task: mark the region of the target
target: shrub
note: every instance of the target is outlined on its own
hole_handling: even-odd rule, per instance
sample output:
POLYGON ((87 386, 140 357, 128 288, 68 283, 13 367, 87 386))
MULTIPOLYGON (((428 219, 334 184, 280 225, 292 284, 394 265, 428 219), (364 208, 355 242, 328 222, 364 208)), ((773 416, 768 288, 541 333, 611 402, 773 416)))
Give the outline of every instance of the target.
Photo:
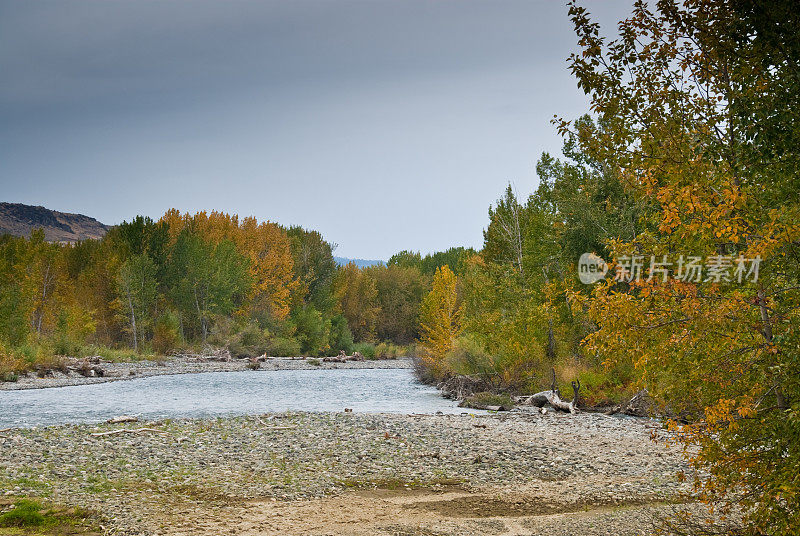
POLYGON ((65 374, 69 372, 69 360, 61 355, 51 355, 49 356, 43 356, 38 359, 34 367, 39 377, 43 377, 50 375, 51 371, 57 370, 65 374))
POLYGON ((376 355, 376 348, 375 344, 364 342, 354 344, 353 351, 358 351, 364 358, 369 359, 375 359, 376 355))
POLYGON ((292 357, 299 356, 301 353, 300 343, 295 339, 287 337, 273 337, 268 343, 267 352, 270 356, 283 357, 292 357))
POLYGON ((6 372, 0 373, 0 381, 13 383, 18 381, 19 377, 15 372, 8 371, 6 372))
POLYGON ((300 343, 301 347, 300 349, 304 355, 318 355, 326 350, 328 346, 328 335, 331 325, 331 321, 327 319, 313 306, 307 305, 297 310, 292 313, 292 319, 296 328, 295 336, 300 343))
POLYGON ((252 357, 264 353, 268 345, 267 338, 264 333, 255 322, 250 322, 234 335, 227 344, 227 348, 233 357, 252 357))
POLYGON ((11 527, 18 527, 37 526, 41 525, 45 522, 45 518, 41 513, 42 506, 38 502, 25 499, 22 499, 16 502, 13 509, 0 515, 0 526, 11 527))
POLYGON ((80 351, 81 345, 76 343, 67 336, 60 332, 54 339, 52 345, 52 351, 54 355, 69 356, 76 356, 80 351))
POLYGON ((348 326, 346 318, 342 315, 332 317, 331 322, 329 340, 331 355, 335 355, 342 351, 348 354, 352 354, 354 347, 354 343, 352 334, 348 326))
POLYGON ((180 324, 178 316, 171 311, 160 316, 156 321, 154 326, 152 343, 153 349, 157 354, 166 355, 176 350, 180 342, 180 324))
POLYGON ((463 335, 454 342, 452 350, 448 353, 445 360, 448 367, 452 372, 462 375, 480 375, 486 377, 496 375, 498 371, 495 368, 495 362, 482 345, 474 336, 468 335, 463 335))
POLYGON ((390 342, 382 342, 375 347, 375 357, 379 359, 395 359, 400 356, 404 354, 404 348, 390 342))

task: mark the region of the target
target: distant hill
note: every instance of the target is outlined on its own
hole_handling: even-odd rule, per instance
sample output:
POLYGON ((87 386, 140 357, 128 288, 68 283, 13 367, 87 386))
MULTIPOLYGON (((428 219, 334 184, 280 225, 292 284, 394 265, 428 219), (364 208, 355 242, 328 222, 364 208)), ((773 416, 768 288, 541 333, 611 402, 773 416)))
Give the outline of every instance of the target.
POLYGON ((38 228, 43 228, 46 240, 56 242, 73 242, 88 239, 100 239, 107 233, 109 226, 103 224, 93 218, 79 214, 65 213, 51 210, 44 207, 13 203, 0 202, 0 235, 5 234, 29 237, 32 231, 38 228))
POLYGON ((386 261, 378 260, 358 259, 354 259, 342 257, 334 257, 335 262, 340 266, 344 266, 350 263, 353 263, 360 268, 378 265, 384 265, 386 261))

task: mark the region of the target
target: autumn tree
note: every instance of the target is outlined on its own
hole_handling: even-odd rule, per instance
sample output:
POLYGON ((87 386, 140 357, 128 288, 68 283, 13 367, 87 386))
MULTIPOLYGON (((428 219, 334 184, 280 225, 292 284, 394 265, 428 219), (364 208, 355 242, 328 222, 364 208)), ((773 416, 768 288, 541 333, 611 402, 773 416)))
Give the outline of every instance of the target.
POLYGON ((800 255, 799 134, 800 112, 800 12, 793 1, 751 2, 732 0, 658 1, 654 10, 638 1, 631 16, 619 24, 619 37, 607 42, 585 9, 571 3, 570 12, 582 51, 571 58, 571 69, 590 98, 603 128, 559 122, 560 131, 574 135, 584 152, 617 174, 629 193, 653 208, 643 213, 643 229, 633 237, 607 242, 618 266, 635 255, 681 255, 726 261, 730 270, 698 278, 682 277, 680 266, 672 266, 670 276, 599 284, 586 305, 600 329, 589 339, 589 347, 611 362, 630 361, 651 393, 690 420, 681 437, 698 447, 691 462, 710 476, 696 480, 702 498, 724 510, 735 507, 744 512, 750 534, 795 534, 800 528, 800 481, 796 478, 800 456, 800 317, 800 273, 797 260, 800 255), (749 259, 745 278, 735 276, 736 259, 749 259), (751 272, 753 260, 758 262, 758 276, 751 272))
POLYGON ((340 268, 336 276, 334 286, 336 296, 340 305, 342 315, 346 318, 350 331, 357 342, 367 342, 374 341, 376 334, 376 323, 379 311, 379 305, 377 301, 378 291, 374 280, 368 272, 360 269, 353 262, 340 268))
POLYGON ((445 358, 452 349, 456 338, 461 334, 460 306, 458 292, 458 278, 446 265, 437 269, 434 275, 431 291, 423 299, 420 310, 420 341, 425 352, 422 360, 434 377, 441 377, 447 370, 445 358))

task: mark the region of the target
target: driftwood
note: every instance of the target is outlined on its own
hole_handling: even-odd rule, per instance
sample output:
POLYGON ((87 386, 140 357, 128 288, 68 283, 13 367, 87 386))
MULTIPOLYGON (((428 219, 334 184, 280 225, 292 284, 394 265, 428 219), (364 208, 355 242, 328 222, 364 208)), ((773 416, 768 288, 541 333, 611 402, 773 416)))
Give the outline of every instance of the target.
POLYGON ((556 385, 555 372, 553 368, 552 377, 551 389, 547 391, 543 391, 526 398, 525 403, 537 407, 542 408, 547 404, 557 410, 567 412, 574 414, 578 411, 577 406, 579 396, 580 382, 576 381, 571 382, 574 394, 572 401, 566 402, 560 398, 560 393, 556 385))
POLYGON ((343 350, 336 356, 332 356, 324 357, 322 361, 327 362, 341 363, 349 361, 364 361, 364 356, 357 351, 352 354, 354 355, 348 356, 343 350))
POLYGON ((137 429, 121 429, 103 432, 95 432, 90 435, 96 437, 116 435, 124 433, 135 434, 140 434, 148 432, 155 433, 161 435, 168 435, 166 432, 159 430, 151 428, 141 428, 137 429))
POLYGON ((189 362, 204 362, 213 361, 228 362, 232 360, 231 352, 226 348, 213 348, 209 346, 205 348, 204 352, 200 354, 190 353, 175 353, 174 356, 185 360, 189 362))
POLYGON ((77 362, 74 366, 70 366, 67 368, 85 377, 102 377, 105 375, 105 371, 100 367, 93 363, 92 358, 87 358, 77 362))
POLYGON ((131 422, 138 422, 138 417, 129 415, 121 415, 107 420, 106 422, 110 424, 126 423, 131 422))

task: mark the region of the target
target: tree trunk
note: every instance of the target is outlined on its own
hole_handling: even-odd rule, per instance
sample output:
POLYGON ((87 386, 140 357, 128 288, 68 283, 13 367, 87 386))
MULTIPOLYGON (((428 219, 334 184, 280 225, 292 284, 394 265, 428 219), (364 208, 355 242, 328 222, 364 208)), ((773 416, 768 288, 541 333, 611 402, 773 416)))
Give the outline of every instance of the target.
POLYGON ((138 353, 138 342, 136 322, 135 311, 132 303, 132 299, 129 287, 126 286, 126 294, 128 299, 128 303, 131 315, 131 325, 133 337, 134 349, 135 352, 138 353))

